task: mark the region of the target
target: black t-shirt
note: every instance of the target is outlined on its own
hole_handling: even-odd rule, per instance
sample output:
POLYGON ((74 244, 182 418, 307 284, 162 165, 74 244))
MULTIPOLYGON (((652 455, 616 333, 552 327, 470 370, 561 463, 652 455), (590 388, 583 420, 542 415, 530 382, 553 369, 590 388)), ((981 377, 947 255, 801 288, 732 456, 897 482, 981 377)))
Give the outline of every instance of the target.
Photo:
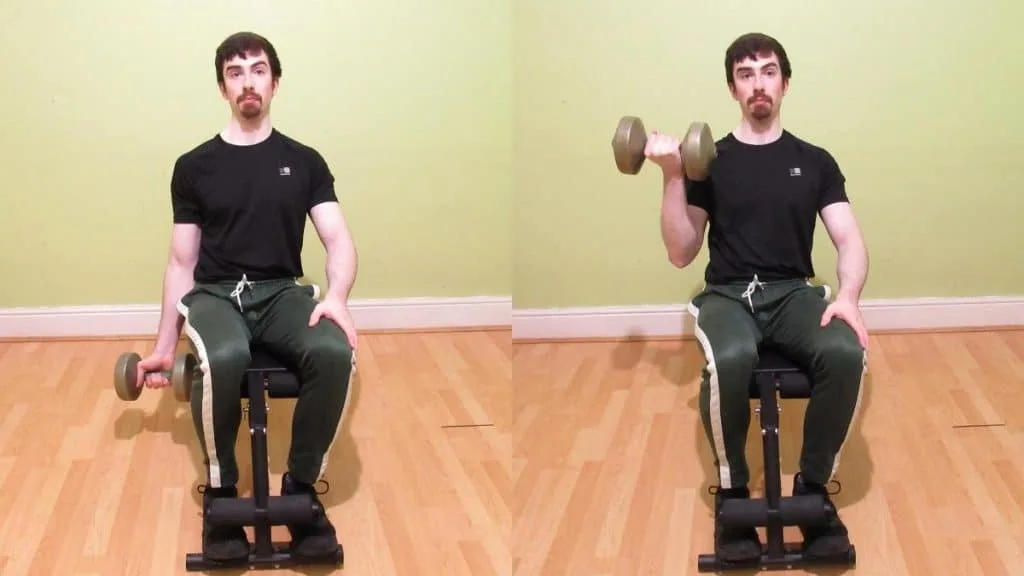
POLYGON ((826 150, 798 138, 785 130, 777 141, 763 145, 744 144, 731 133, 716 142, 717 156, 711 166, 709 178, 703 182, 685 181, 687 203, 704 209, 709 214, 708 242, 709 262, 705 272, 705 281, 711 284, 751 280, 756 274, 761 281, 811 278, 815 276, 811 255, 817 216, 828 204, 848 201, 845 189, 845 178, 834 158, 826 150))
POLYGON ((174 223, 196 223, 201 229, 200 252, 194 275, 195 282, 211 282, 240 279, 245 274, 249 280, 299 277, 303 275, 301 257, 307 213, 318 203, 337 201, 333 176, 323 157, 314 149, 286 136, 275 129, 267 139, 257 144, 244 146, 228 144, 218 134, 179 157, 174 166, 171 182, 171 192, 174 223))

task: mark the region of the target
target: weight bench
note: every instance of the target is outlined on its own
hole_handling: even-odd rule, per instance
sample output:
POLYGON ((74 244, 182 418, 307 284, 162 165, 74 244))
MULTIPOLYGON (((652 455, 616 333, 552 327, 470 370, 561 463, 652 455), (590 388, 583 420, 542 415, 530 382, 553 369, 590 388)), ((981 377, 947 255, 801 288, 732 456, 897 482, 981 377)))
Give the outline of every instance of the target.
POLYGON ((207 513, 207 519, 216 524, 227 524, 253 527, 255 536, 248 559, 227 562, 207 559, 200 553, 186 554, 186 571, 204 571, 216 569, 274 569, 310 565, 342 565, 345 557, 340 543, 336 554, 324 557, 309 558, 293 556, 287 544, 272 542, 270 527, 311 521, 319 508, 310 495, 270 496, 267 439, 267 398, 297 398, 301 386, 298 378, 290 367, 279 361, 258 345, 251 349, 252 360, 242 379, 242 398, 248 400, 247 412, 251 438, 253 497, 247 497, 214 499, 207 513))
POLYGON ((698 572, 759 569, 764 570, 789 570, 815 566, 853 566, 856 560, 855 548, 852 544, 847 553, 838 557, 820 558, 805 556, 799 543, 784 542, 783 527, 824 522, 830 507, 821 495, 809 495, 794 497, 782 497, 779 439, 779 399, 809 399, 813 384, 801 367, 770 347, 763 347, 759 352, 759 362, 750 381, 750 395, 752 400, 759 400, 759 405, 755 410, 759 415, 763 449, 765 494, 763 498, 739 499, 725 499, 719 511, 719 521, 732 526, 746 526, 765 527, 768 535, 761 557, 750 562, 732 562, 721 560, 713 554, 698 555, 698 572))

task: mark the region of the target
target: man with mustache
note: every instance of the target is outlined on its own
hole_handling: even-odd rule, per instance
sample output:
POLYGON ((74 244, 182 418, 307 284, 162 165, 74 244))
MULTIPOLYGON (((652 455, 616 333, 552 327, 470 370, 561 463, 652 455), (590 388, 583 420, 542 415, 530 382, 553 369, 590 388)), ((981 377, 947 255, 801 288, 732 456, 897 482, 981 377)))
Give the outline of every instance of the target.
MULTIPOLYGON (((191 398, 192 419, 203 451, 209 481, 204 492, 203 552, 207 559, 227 561, 248 558, 250 545, 243 527, 211 527, 206 521, 206 510, 214 498, 237 496, 238 468, 234 451, 241 419, 241 385, 253 342, 296 368, 302 385, 294 410, 287 470, 282 479, 281 494, 308 493, 317 498, 314 486, 322 477, 348 401, 358 339, 347 301, 356 276, 357 254, 334 189, 334 178, 324 158, 314 149, 272 128, 269 111, 283 71, 274 45, 258 34, 243 32, 229 36, 215 49, 215 78, 232 114, 225 129, 178 157, 170 182, 173 224, 169 258, 163 281, 163 304, 156 346, 139 365, 138 385, 158 388, 170 385, 165 377, 149 371, 170 370, 181 329, 185 329, 203 376, 194 382, 191 398), (326 251, 328 285, 321 301, 318 287, 299 284, 304 227, 308 215, 326 251)), ((339 545, 334 526, 323 513, 310 525, 289 525, 294 556, 309 557, 334 554, 339 545)))
MULTIPOLYGON (((761 345, 770 345, 806 367, 815 384, 805 415, 803 448, 793 494, 823 493, 838 468, 839 457, 860 404, 868 338, 858 303, 867 274, 868 254, 845 189, 845 178, 832 154, 782 128, 779 112, 793 72, 784 47, 768 35, 753 33, 740 36, 725 50, 726 83, 742 114, 739 126, 716 142, 717 156, 705 181, 697 182, 684 177, 678 139, 655 132, 649 139, 645 154, 663 170, 662 236, 670 261, 680 269, 695 261, 707 232, 709 259, 705 272, 705 286, 688 307, 696 319, 695 332, 707 360, 707 372, 700 389, 700 413, 720 483, 715 500, 715 514, 725 498, 749 498, 745 444, 750 421, 749 384, 761 345), (838 254, 838 289, 833 300, 827 287, 813 287, 812 240, 819 215, 838 254)), ((762 548, 755 529, 727 529, 715 523, 715 552, 724 561, 742 561, 758 559, 762 548)), ((850 545, 845 526, 835 514, 824 527, 801 527, 807 556, 843 555, 850 545)))

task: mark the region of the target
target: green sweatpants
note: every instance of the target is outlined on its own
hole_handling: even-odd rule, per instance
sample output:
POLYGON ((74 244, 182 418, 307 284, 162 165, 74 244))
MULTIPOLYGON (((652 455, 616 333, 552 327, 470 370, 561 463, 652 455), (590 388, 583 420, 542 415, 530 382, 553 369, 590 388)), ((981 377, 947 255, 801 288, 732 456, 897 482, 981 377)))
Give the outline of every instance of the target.
POLYGON ((251 360, 251 345, 257 343, 280 360, 296 368, 301 390, 294 409, 288 471, 297 481, 312 484, 321 478, 327 467, 327 457, 340 427, 350 391, 351 377, 355 370, 354 355, 344 331, 329 318, 323 318, 314 326, 307 325, 316 303, 317 287, 299 285, 295 279, 243 281, 207 284, 199 283, 179 301, 178 309, 185 319, 184 328, 203 376, 193 382, 191 409, 194 425, 203 450, 210 486, 214 488, 235 485, 239 478, 235 449, 241 418, 241 398, 245 372, 251 360))
POLYGON ((806 368, 813 385, 805 416, 803 446, 800 461, 800 470, 805 480, 823 485, 831 480, 838 466, 840 453, 859 405, 866 366, 866 354, 852 328, 842 319, 834 319, 824 328, 820 323, 828 302, 828 287, 811 285, 805 280, 761 282, 755 277, 751 283, 709 285, 692 300, 689 309, 696 319, 695 333, 704 352, 707 364, 699 395, 700 412, 704 429, 711 446, 721 488, 725 489, 746 486, 750 479, 745 456, 745 445, 751 417, 749 387, 761 344, 769 344, 806 368))

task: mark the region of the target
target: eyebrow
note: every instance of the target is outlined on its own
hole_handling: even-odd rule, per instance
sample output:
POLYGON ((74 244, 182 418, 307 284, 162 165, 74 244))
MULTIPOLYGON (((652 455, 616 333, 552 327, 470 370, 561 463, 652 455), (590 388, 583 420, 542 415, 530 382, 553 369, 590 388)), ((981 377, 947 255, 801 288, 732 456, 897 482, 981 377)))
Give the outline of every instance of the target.
MULTIPOLYGON (((265 60, 260 60, 250 65, 250 68, 254 68, 264 66, 262 67, 270 66, 265 60)), ((226 70, 237 70, 243 68, 243 65, 237 64, 227 65, 226 70)))
MULTIPOLYGON (((762 69, 773 68, 777 68, 779 65, 775 62, 770 62, 759 67, 762 69)), ((742 66, 737 68, 737 72, 751 71, 755 68, 752 66, 742 66)))

